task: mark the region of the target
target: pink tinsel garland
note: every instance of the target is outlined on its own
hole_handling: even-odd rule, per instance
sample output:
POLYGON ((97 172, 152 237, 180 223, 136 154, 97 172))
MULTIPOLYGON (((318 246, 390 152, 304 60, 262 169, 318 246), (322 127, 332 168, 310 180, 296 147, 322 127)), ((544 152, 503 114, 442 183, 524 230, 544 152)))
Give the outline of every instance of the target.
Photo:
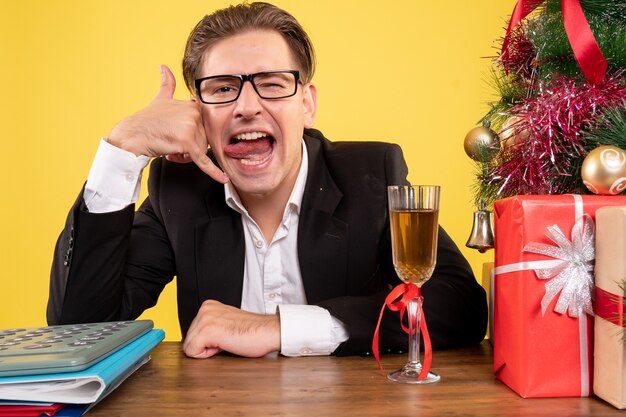
POLYGON ((560 188, 559 176, 572 176, 572 161, 584 157, 588 151, 582 139, 582 133, 602 123, 601 116, 602 111, 626 104, 626 80, 621 72, 605 79, 602 84, 594 86, 583 80, 558 75, 549 81, 538 81, 534 89, 536 93, 534 97, 524 99, 508 111, 509 116, 517 116, 521 118, 513 127, 516 133, 525 131, 530 133, 527 139, 519 142, 512 146, 502 148, 490 171, 482 182, 499 186, 498 196, 506 196, 516 194, 551 194, 572 192, 560 188))

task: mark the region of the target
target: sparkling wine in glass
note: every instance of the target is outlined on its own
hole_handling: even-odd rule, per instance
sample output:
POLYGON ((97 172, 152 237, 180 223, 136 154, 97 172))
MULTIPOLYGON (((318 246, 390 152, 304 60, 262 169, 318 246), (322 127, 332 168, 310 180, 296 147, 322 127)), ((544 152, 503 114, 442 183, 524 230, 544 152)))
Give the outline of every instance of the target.
MULTIPOLYGON (((421 287, 431 276, 435 267, 437 247, 439 202, 440 187, 428 185, 402 185, 388 187, 388 192, 393 258, 394 267, 400 279, 407 283, 421 287)), ((407 306, 409 326, 409 361, 404 367, 388 375, 389 379, 396 382, 414 384, 434 383, 440 380, 440 376, 431 372, 425 377, 418 379, 422 370, 419 354, 420 350, 420 323, 422 316, 422 308, 423 298, 421 295, 412 299, 407 306)))

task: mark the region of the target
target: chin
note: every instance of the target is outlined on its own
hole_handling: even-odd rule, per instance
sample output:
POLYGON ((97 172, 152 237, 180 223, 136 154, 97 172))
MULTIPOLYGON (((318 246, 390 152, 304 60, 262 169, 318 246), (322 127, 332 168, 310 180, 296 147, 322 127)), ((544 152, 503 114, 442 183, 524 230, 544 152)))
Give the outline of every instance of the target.
POLYGON ((265 195, 269 194, 277 188, 276 186, 271 183, 262 180, 261 178, 247 177, 244 179, 233 177, 230 179, 234 186, 240 194, 244 193, 250 195, 265 195))

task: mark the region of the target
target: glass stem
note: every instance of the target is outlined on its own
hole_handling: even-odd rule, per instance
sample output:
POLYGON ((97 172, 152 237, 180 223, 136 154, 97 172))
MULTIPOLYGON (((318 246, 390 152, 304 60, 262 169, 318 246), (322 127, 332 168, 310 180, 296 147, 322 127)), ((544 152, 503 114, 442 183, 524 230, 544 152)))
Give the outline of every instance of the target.
POLYGON ((421 311, 423 299, 421 295, 412 299, 407 305, 409 328, 409 363, 412 365, 420 365, 420 333, 421 311))

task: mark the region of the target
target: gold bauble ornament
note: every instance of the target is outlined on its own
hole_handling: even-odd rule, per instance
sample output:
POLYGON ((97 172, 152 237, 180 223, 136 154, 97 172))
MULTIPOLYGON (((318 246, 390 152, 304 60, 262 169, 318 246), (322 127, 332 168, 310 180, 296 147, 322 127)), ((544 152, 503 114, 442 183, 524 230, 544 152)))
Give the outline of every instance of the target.
POLYGON ((583 182, 587 188, 595 194, 608 195, 615 195, 621 193, 626 187, 626 151, 614 146, 600 146, 592 150, 586 157, 583 162, 581 169, 581 175, 583 182))
POLYGON ((491 160, 498 151, 499 142, 497 134, 493 130, 486 126, 479 126, 470 130, 467 134, 464 140, 464 149, 467 155, 474 160, 480 162, 487 162, 491 160))
POLYGON ((518 116, 511 116, 505 121, 499 134, 501 146, 504 147, 511 147, 526 140, 530 136, 530 132, 526 129, 520 129, 519 125, 523 118, 518 116))

